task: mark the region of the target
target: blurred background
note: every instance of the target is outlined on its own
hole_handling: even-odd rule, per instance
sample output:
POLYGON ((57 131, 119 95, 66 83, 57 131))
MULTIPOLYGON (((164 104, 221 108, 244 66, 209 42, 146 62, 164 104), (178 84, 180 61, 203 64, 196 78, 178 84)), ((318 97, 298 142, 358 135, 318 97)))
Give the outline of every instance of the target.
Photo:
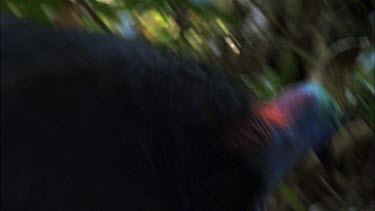
POLYGON ((320 80, 337 100, 345 116, 344 125, 334 137, 334 156, 337 160, 333 175, 335 182, 330 182, 323 168, 314 155, 310 155, 301 165, 288 175, 268 199, 268 210, 374 210, 375 148, 374 132, 375 122, 374 50, 375 0, 200 0, 35 0, 31 1, 17 0, 1 0, 1 12, 55 27, 88 31, 94 33, 106 33, 121 37, 125 40, 144 41, 184 56, 212 65, 225 72, 241 87, 260 100, 266 100, 276 95, 289 84, 308 78, 320 80))

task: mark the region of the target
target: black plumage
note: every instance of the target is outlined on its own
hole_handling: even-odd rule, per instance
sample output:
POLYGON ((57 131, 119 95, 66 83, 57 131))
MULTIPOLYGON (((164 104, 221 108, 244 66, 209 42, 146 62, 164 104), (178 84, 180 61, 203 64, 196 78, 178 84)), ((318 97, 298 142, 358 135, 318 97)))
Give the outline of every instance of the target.
MULTIPOLYGON (((234 122, 251 118, 248 100, 224 75, 208 66, 184 59, 142 43, 130 43, 112 36, 96 35, 83 32, 61 31, 15 20, 1 16, 1 54, 2 164, 2 205, 5 210, 207 210, 243 210, 250 205, 260 191, 262 186, 261 169, 255 155, 231 150, 227 140, 234 122)), ((263 137, 254 133, 254 139, 263 137)))

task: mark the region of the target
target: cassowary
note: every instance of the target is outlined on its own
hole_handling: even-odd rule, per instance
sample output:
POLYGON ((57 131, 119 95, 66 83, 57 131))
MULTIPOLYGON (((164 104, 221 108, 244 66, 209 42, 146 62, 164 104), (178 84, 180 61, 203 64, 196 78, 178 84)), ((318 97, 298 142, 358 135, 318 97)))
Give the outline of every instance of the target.
POLYGON ((244 210, 254 208, 266 193, 270 191, 285 172, 309 150, 317 148, 332 135, 336 128, 338 114, 333 101, 319 84, 312 82, 305 82, 292 87, 280 97, 267 103, 261 103, 250 100, 223 74, 206 65, 196 63, 167 52, 162 52, 146 44, 126 42, 113 36, 97 35, 82 32, 62 31, 22 22, 3 16, 1 20, 1 70, 2 190, 2 205, 5 210, 161 210, 165 211, 202 210, 244 210))

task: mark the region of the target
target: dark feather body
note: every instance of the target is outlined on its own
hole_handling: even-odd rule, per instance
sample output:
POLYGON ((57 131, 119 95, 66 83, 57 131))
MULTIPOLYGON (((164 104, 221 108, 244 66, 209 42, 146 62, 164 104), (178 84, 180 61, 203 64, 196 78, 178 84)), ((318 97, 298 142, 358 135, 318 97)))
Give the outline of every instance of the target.
POLYGON ((2 149, 2 206, 7 210, 209 210, 244 210, 259 192, 262 183, 251 154, 245 155, 228 150, 225 141, 229 126, 235 121, 250 118, 248 101, 236 87, 223 75, 213 71, 210 67, 187 60, 140 43, 129 43, 114 37, 49 29, 1 17, 1 65, 2 149))

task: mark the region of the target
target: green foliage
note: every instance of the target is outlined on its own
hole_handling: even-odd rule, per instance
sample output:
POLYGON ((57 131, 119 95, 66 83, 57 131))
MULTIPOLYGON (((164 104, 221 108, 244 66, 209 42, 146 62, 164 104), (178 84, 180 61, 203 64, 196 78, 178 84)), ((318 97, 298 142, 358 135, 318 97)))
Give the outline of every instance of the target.
POLYGON ((52 8, 61 8, 63 4, 62 5, 62 1, 58 0, 37 0, 33 1, 13 0, 2 0, 1 3, 1 10, 5 12, 9 11, 18 17, 23 18, 35 20, 42 23, 50 23, 50 20, 45 10, 45 8, 49 7, 52 8))
POLYGON ((279 186, 279 190, 281 194, 282 197, 286 203, 287 204, 296 211, 305 211, 304 205, 295 192, 284 183, 280 183, 279 186))
POLYGON ((283 54, 281 54, 278 58, 278 62, 277 62, 279 70, 280 70, 280 81, 281 85, 285 85, 293 82, 296 80, 297 72, 298 72, 296 59, 293 54, 289 49, 286 49, 283 54))
POLYGON ((242 74, 241 77, 242 80, 251 91, 256 95, 258 99, 262 100, 266 100, 270 98, 275 96, 280 90, 282 87, 282 82, 281 78, 277 75, 273 69, 269 67, 265 67, 264 73, 262 75, 255 77, 250 77, 252 76, 246 74, 242 74))
POLYGON ((353 91, 355 94, 356 99, 357 97, 358 103, 357 108, 360 115, 366 119, 372 126, 374 129, 375 123, 375 102, 374 79, 374 71, 369 72, 365 73, 365 72, 361 70, 357 70, 355 73, 354 78, 353 91))

